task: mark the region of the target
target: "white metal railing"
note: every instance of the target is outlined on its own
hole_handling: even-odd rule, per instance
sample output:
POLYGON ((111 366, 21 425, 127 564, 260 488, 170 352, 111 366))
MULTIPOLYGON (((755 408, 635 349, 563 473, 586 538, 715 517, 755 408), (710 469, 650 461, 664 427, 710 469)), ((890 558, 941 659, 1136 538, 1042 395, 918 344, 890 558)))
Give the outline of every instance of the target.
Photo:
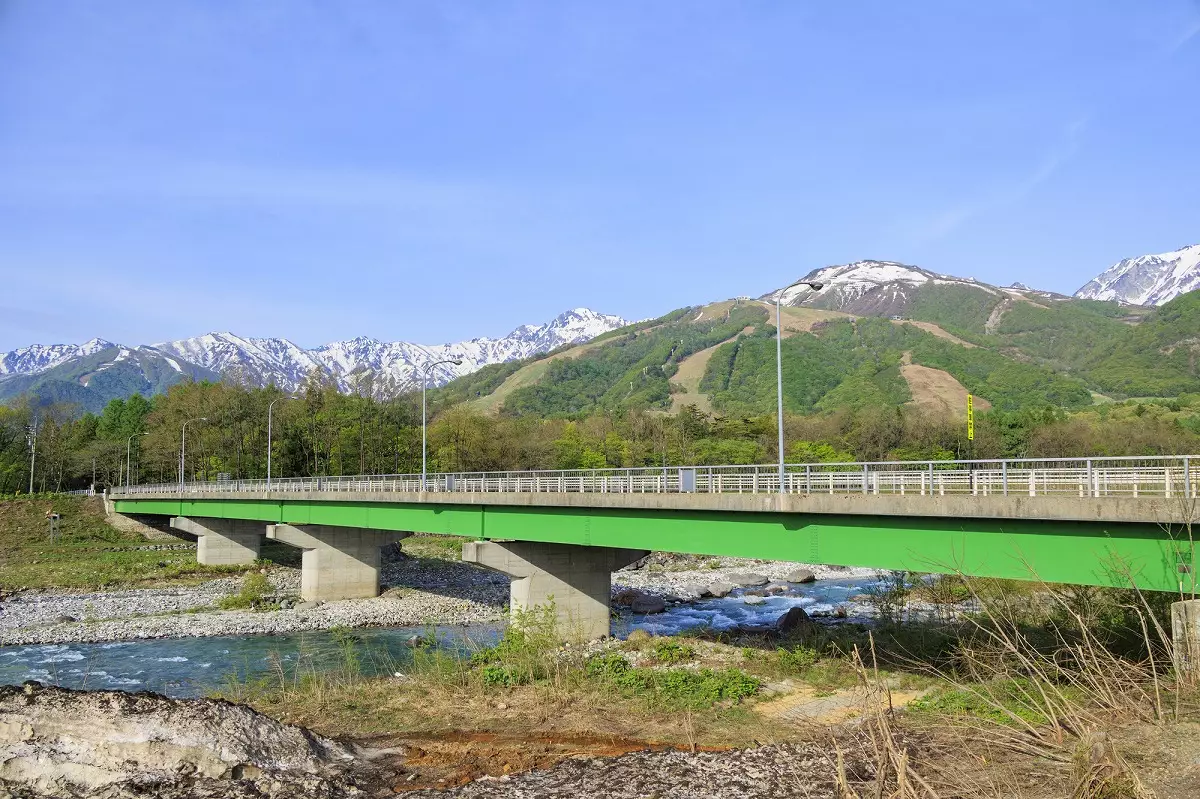
MULTIPOLYGON (((1052 496, 1154 498, 1196 498, 1200 455, 1144 457, 787 464, 783 491, 793 494, 1052 496)), ((781 491, 777 464, 768 465, 616 468, 612 469, 450 473, 428 474, 425 490, 432 493, 726 493, 774 494, 781 491)), ((321 492, 412 493, 422 491, 420 474, 284 478, 271 480, 270 493, 321 492)), ((111 496, 171 495, 228 492, 266 494, 267 480, 257 479, 139 485, 110 489, 111 496)))

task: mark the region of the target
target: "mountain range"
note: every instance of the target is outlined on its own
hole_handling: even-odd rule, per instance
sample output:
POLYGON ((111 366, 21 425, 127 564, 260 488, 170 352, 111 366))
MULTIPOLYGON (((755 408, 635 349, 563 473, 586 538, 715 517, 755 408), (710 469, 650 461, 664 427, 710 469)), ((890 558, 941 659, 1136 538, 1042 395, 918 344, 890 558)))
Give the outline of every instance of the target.
POLYGON ((622 318, 577 307, 542 325, 523 325, 501 338, 477 338, 462 342, 429 346, 400 341, 388 343, 361 337, 306 350, 283 338, 246 338, 225 331, 150 345, 124 346, 96 338, 82 345, 31 346, 0 355, 0 402, 29 392, 45 402, 64 401, 95 412, 114 397, 156 393, 183 379, 231 379, 251 385, 273 384, 288 392, 298 390, 314 373, 333 381, 342 391, 359 391, 377 396, 390 396, 420 386, 422 364, 446 360, 462 360, 461 365, 442 363, 430 369, 430 385, 440 385, 485 366, 528 357, 585 341, 630 323, 622 318))
POLYGON ((0 355, 0 402, 28 393, 43 401, 67 401, 94 412, 114 397, 156 393, 183 379, 222 379, 295 391, 315 374, 347 391, 387 397, 419 386, 421 364, 456 358, 462 365, 440 364, 430 372, 430 386, 445 386, 444 396, 514 413, 575 414, 599 408, 642 407, 677 410, 687 403, 718 412, 753 412, 765 407, 774 389, 761 337, 773 331, 772 305, 778 296, 787 310, 784 331, 806 371, 792 376, 801 397, 788 403, 798 411, 866 402, 917 403, 931 408, 956 406, 969 390, 986 403, 1014 409, 1025 404, 1082 405, 1103 397, 1164 396, 1200 389, 1200 320, 1179 297, 1200 285, 1199 245, 1167 253, 1122 260, 1070 296, 1014 284, 1004 287, 891 261, 868 260, 814 270, 801 280, 824 284, 820 292, 795 284, 765 294, 690 307, 639 323, 577 307, 544 324, 519 326, 507 336, 431 346, 358 338, 305 349, 284 338, 246 338, 225 331, 151 345, 123 346, 96 338, 82 345, 31 346, 0 355))

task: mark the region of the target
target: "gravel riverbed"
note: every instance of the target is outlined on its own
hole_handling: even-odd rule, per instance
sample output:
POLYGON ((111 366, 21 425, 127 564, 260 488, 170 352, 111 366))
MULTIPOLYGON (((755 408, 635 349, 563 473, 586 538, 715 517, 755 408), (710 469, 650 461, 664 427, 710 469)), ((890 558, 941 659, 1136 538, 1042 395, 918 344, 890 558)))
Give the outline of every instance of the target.
MULTIPOLYGON (((508 597, 508 578, 472 566, 450 561, 407 559, 384 565, 381 575, 382 594, 379 598, 300 604, 286 609, 258 611, 244 610, 219 611, 215 605, 222 597, 237 593, 243 584, 240 577, 220 578, 194 586, 139 589, 79 594, 33 591, 19 593, 0 603, 0 646, 61 643, 83 643, 158 638, 277 634, 335 627, 416 626, 427 624, 481 624, 502 621, 508 597)), ((300 570, 274 566, 268 576, 278 596, 297 599, 300 586, 300 570)))
MULTIPOLYGON (((298 568, 272 567, 268 576, 278 597, 291 599, 286 609, 258 611, 216 609, 221 598, 239 592, 242 577, 225 577, 195 585, 75 594, 41 591, 23 591, 0 602, 0 646, 69 643, 84 643, 159 638, 275 634, 324 629, 339 626, 356 627, 487 624, 504 620, 510 584, 506 576, 458 561, 407 557, 384 565, 381 574, 382 595, 378 598, 317 603, 298 603, 300 576, 298 568)), ((632 589, 667 598, 687 597, 689 587, 732 581, 748 573, 761 575, 774 582, 785 580, 801 564, 737 559, 699 559, 655 554, 639 568, 613 574, 613 593, 632 589)), ((818 579, 870 576, 875 572, 823 566, 804 566, 818 579)))

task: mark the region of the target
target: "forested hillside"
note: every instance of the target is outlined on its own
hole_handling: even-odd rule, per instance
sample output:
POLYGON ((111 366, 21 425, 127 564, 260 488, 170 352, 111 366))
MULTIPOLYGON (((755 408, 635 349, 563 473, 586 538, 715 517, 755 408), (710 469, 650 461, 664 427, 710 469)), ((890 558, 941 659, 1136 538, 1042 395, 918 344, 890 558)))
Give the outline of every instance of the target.
MULTIPOLYGON (((973 393, 997 409, 1010 411, 1041 408, 1079 409, 1096 402, 1138 397, 1171 397, 1200 390, 1194 355, 1200 345, 1200 297, 1184 296, 1156 310, 1033 293, 1008 292, 962 283, 945 285, 932 283, 917 287, 885 308, 904 312, 886 317, 830 313, 803 326, 792 322, 804 309, 791 307, 784 325, 783 360, 785 406, 793 413, 812 413, 848 407, 894 407, 915 400, 903 366, 908 363, 945 373, 945 384, 973 393)), ((447 385, 442 396, 476 400, 495 394, 489 408, 509 415, 560 418, 633 409, 669 411, 673 395, 687 390, 672 379, 686 359, 706 350, 699 387, 705 406, 720 414, 766 413, 775 405, 775 329, 769 304, 745 300, 687 309, 606 335, 584 346, 560 351, 542 365, 508 364, 504 370, 447 385)), ((882 306, 867 296, 852 303, 882 306)))

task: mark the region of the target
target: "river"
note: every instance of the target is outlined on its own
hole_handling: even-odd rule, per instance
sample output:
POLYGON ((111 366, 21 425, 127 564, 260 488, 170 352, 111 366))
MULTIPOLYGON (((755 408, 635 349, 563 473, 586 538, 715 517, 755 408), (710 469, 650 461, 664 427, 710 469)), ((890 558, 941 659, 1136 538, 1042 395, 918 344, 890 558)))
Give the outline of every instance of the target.
MULTIPOLYGON (((150 690, 174 697, 193 697, 212 692, 230 679, 256 678, 283 669, 286 673, 313 668, 327 668, 341 663, 342 649, 338 634, 316 631, 278 635, 154 639, 101 643, 48 644, 0 648, 0 684, 19 684, 29 679, 70 688, 138 690, 150 690)), ((764 597, 748 595, 739 590, 724 598, 711 598, 670 606, 665 613, 640 615, 622 612, 613 623, 614 633, 623 637, 636 628, 664 636, 703 626, 718 630, 772 623, 791 607, 800 606, 812 613, 828 612, 873 584, 873 578, 848 578, 789 586, 786 594, 764 597)), ((493 643, 501 631, 495 626, 418 628, 371 628, 354 630, 363 671, 375 674, 403 671, 412 656, 411 637, 434 633, 440 646, 465 652, 493 643)))

